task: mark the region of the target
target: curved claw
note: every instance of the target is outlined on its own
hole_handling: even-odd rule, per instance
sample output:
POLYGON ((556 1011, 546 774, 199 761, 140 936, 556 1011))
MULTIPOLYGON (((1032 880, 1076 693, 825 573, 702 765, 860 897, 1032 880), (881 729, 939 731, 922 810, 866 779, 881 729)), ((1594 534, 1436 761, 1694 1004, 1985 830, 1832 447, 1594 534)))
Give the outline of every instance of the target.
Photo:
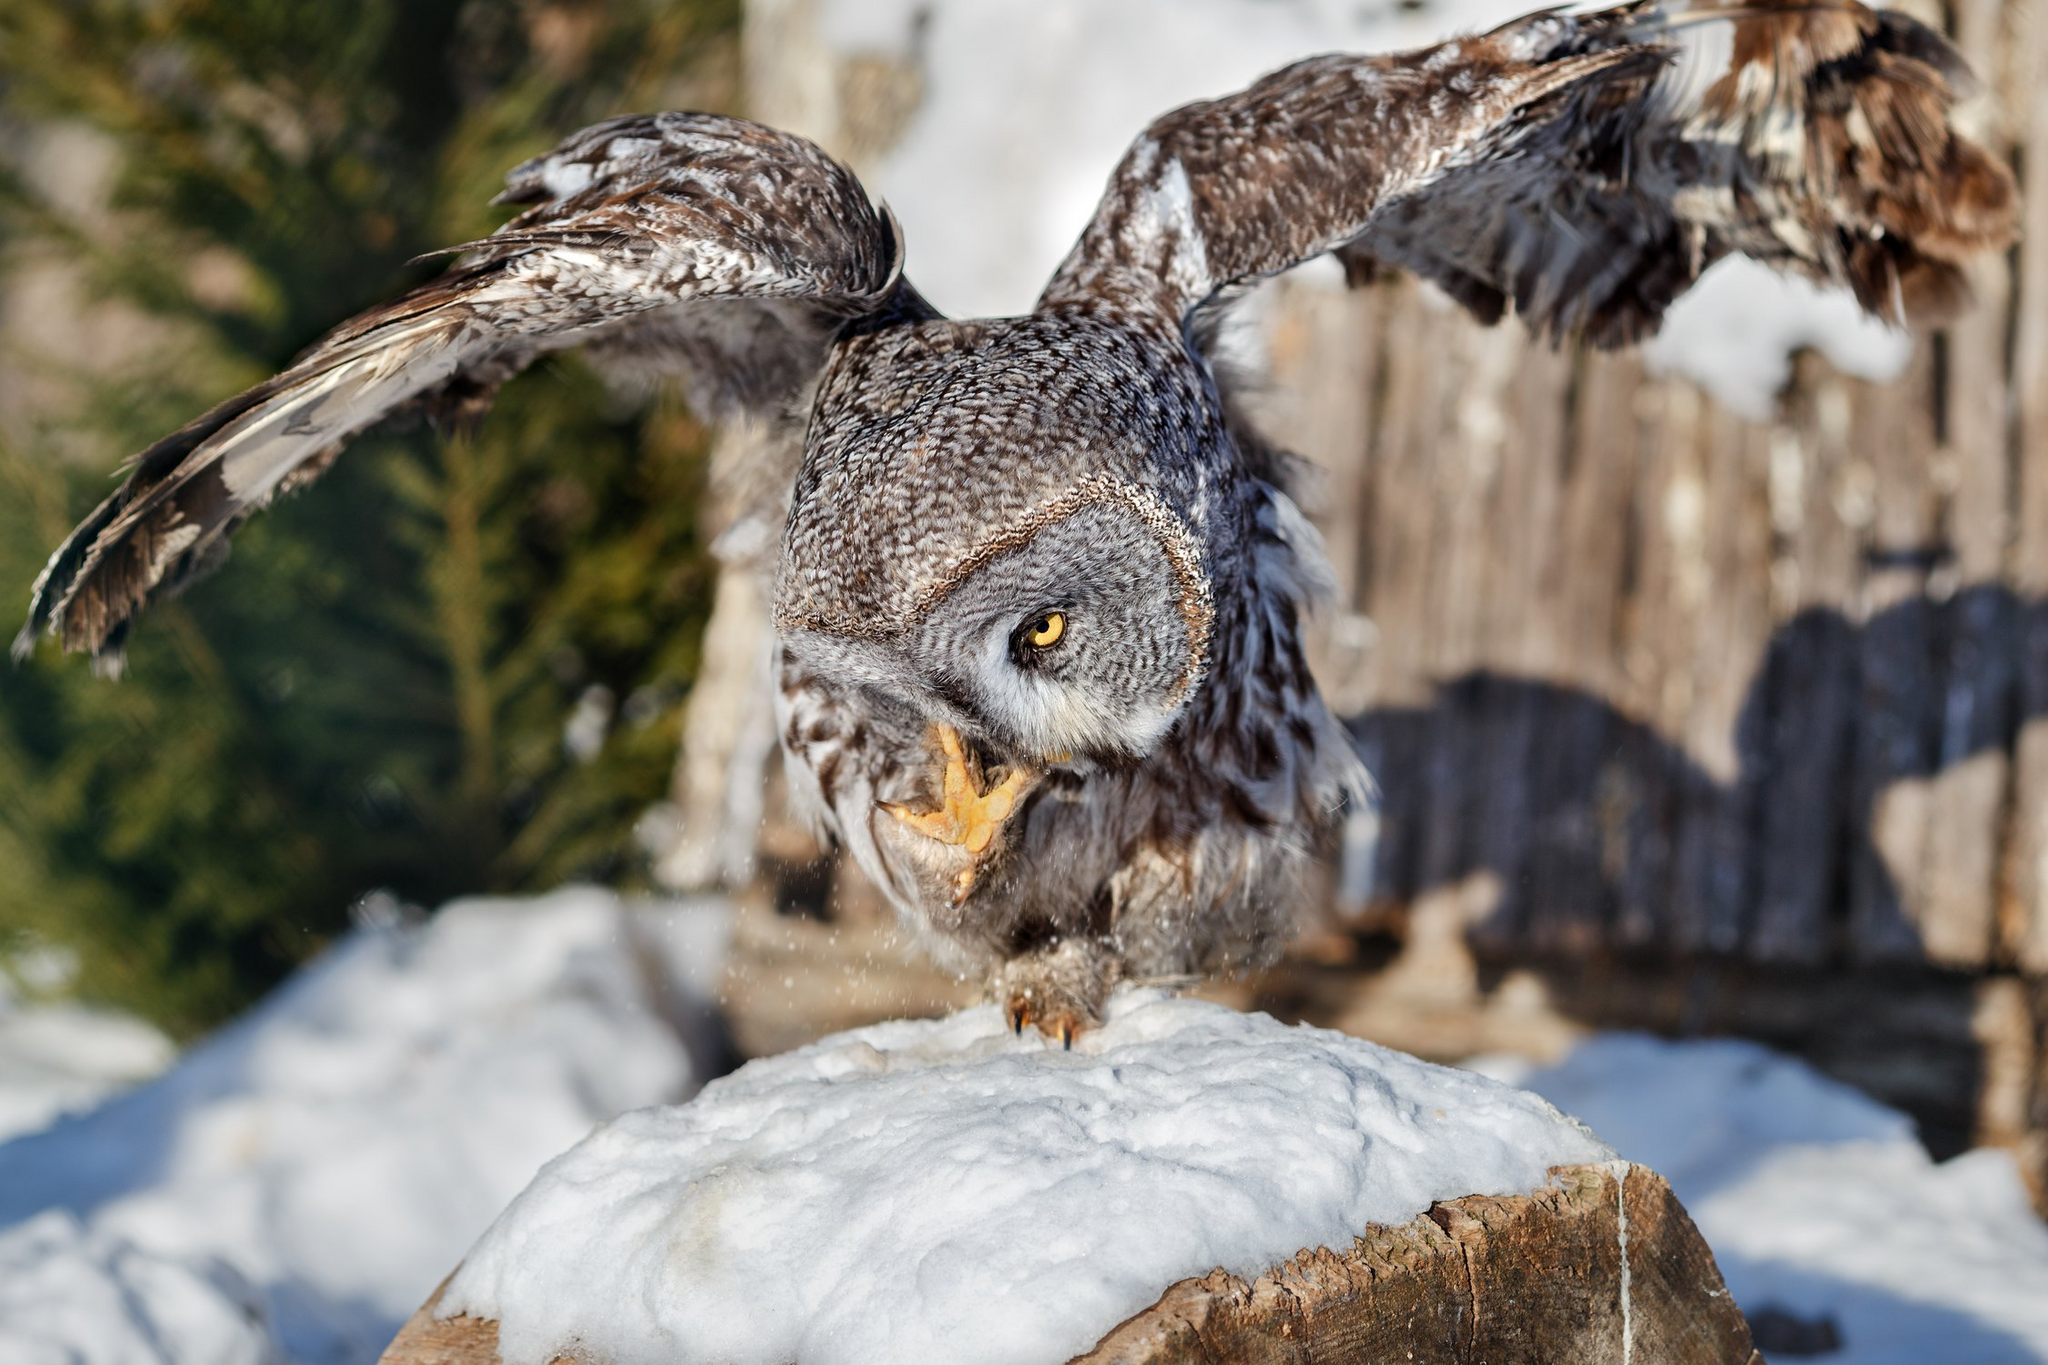
POLYGON ((1064 1050, 1071 1051, 1075 1040, 1089 1023, 1071 1009, 1056 1009, 1049 1012, 1038 1008, 1030 995, 1013 995, 1005 1006, 1005 1017, 1014 1035, 1021 1037, 1027 1026, 1034 1026, 1049 1039, 1057 1039, 1064 1050))
POLYGON ((1029 1024, 1069 1051, 1081 1035, 1102 1023, 1108 992, 1121 974, 1121 962, 1106 942, 1083 935, 1064 935, 997 965, 988 982, 989 998, 1003 1005, 1005 1023, 1018 1034, 1029 1024))

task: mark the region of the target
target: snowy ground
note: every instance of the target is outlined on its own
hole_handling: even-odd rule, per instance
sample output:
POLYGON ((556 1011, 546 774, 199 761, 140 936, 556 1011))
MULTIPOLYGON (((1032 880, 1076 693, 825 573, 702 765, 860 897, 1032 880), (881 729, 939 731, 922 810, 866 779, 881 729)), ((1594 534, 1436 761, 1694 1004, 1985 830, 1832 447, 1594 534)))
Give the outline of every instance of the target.
MULTIPOLYGON (((530 902, 457 902, 424 925, 359 931, 255 1012, 140 1089, 0 1147, 0 1361, 365 1364, 543 1164, 616 1113, 685 1098, 716 1063, 718 1035, 705 1021, 729 921, 714 903, 626 906, 598 891, 568 891, 530 902)), ((1511 1093, 1322 1033, 1290 1050, 1277 1024, 1132 994, 1112 1027, 1072 1059, 1002 1033, 990 1010, 857 1032, 750 1068, 715 1087, 716 1104, 637 1114, 563 1160, 550 1179, 612 1181, 621 1217, 651 1187, 725 1160, 729 1169, 696 1194, 694 1224, 773 1289, 776 1341, 791 1342, 831 1299, 916 1300, 937 1313, 978 1313, 987 1343, 1020 1329, 1004 1288, 1037 1284, 1081 1316, 1030 1331, 1106 1330, 1148 1284, 1220 1262, 1248 1270, 1343 1228, 1454 1191, 1430 1154, 1444 1143, 1439 1108, 1463 1131, 1511 1135, 1513 1149, 1467 1144, 1462 1182, 1509 1189, 1583 1139, 1511 1093), (1267 1191, 1231 1152, 1282 1145, 1313 1175, 1267 1191), (992 1107, 941 1102, 963 1074, 1004 1092, 992 1107), (1285 1203, 1287 1228, 1259 1213, 1285 1203)), ((1608 1144, 1667 1174, 1710 1240, 1740 1302, 1832 1324, 1844 1343, 1829 1365, 2048 1362, 2048 1230, 2031 1214, 2011 1160, 1995 1151, 1930 1163, 1903 1117, 1760 1047, 1606 1036, 1545 1071, 1501 1058, 1476 1064, 1581 1116, 1608 1144)), ((504 1221, 462 1291, 489 1307, 532 1297, 502 1247, 550 1215, 545 1188, 504 1221)), ((676 1285, 665 1311, 739 1298, 729 1271, 676 1285)), ((862 1359, 858 1322, 807 1360, 862 1359)))
POLYGON ((459 901, 424 926, 359 930, 247 1017, 195 1050, 159 1081, 0 1147, 0 1362, 260 1361, 277 1345, 292 1361, 371 1362, 396 1328, 543 1162, 619 1111, 687 1098, 706 1071, 684 1040, 707 1038, 702 1025, 729 921, 722 905, 629 906, 605 892, 576 889, 529 902, 459 901))
POLYGON ((174 1046, 162 1033, 136 1018, 66 1002, 40 1003, 21 998, 6 975, 0 973, 0 1141, 44 1128, 64 1114, 91 1108, 104 1097, 157 1074, 173 1060, 174 1046))

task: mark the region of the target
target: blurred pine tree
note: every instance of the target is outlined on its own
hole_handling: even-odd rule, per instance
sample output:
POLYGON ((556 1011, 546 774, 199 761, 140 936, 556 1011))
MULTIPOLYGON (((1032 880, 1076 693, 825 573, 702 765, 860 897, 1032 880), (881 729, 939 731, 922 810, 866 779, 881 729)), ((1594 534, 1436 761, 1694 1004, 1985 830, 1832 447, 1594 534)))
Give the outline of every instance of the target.
MULTIPOLYGON (((346 925, 349 904, 377 886, 428 903, 461 892, 539 887, 571 877, 631 878, 633 820, 664 791, 711 580, 695 516, 705 441, 687 414, 666 403, 632 411, 573 361, 545 365, 511 388, 472 437, 406 433, 359 442, 309 496, 287 501, 240 533, 231 567, 151 615, 132 643, 128 679, 106 684, 48 647, 26 668, 0 671, 0 946, 44 941, 77 951, 80 989, 189 1032, 229 1016, 346 925)), ((44 374, 76 396, 60 412, 0 427, 0 583, 17 603, 60 534, 101 496, 115 461, 267 373, 342 317, 438 269, 406 264, 417 253, 487 233, 504 214, 488 205, 502 171, 588 121, 631 109, 730 104, 739 0, 10 0, 0 11, 0 120, 14 130, 85 125, 113 145, 119 169, 111 204, 84 217, 52 199, 18 163, 0 184, 0 270, 67 270, 177 339, 139 365, 64 367, 38 353, 34 320, 1 333, 5 365, 44 374)))

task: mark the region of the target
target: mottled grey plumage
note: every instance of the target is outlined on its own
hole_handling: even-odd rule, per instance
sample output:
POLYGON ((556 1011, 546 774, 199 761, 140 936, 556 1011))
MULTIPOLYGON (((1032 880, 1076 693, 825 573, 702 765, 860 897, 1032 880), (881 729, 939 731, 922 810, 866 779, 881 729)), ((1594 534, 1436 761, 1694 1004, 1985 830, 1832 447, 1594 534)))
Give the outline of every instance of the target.
POLYGON ((1401 57, 1319 57, 1156 121, 1116 169, 1099 211, 1029 317, 968 323, 940 319, 904 280, 901 236, 849 173, 804 141, 738 120, 680 113, 610 121, 513 172, 506 199, 532 206, 434 282, 345 325, 289 369, 144 452, 128 482, 59 548, 37 587, 20 650, 44 630, 110 661, 143 602, 208 564, 240 518, 322 470, 351 436, 400 408, 471 409, 539 353, 586 344, 607 360, 682 377, 708 412, 810 413, 781 549, 775 612, 782 739, 799 795, 951 964, 986 971, 1015 1018, 1067 1036, 1090 1021, 1116 976, 1202 973, 1262 960, 1284 938, 1304 860, 1367 782, 1305 669, 1298 632, 1322 574, 1314 540, 1286 495, 1282 464, 1237 420, 1200 345, 1213 307, 1263 277, 1332 250, 1357 280, 1391 264, 1423 273, 1489 323, 1513 306, 1533 326, 1613 345, 1642 335, 1712 260, 1733 251, 1852 288, 1867 309, 1895 318, 1956 302, 1966 261, 2010 237, 2011 177, 1948 123, 1962 68, 1942 40, 1911 20, 1840 0, 1647 0, 1605 13, 1541 15, 1401 57))

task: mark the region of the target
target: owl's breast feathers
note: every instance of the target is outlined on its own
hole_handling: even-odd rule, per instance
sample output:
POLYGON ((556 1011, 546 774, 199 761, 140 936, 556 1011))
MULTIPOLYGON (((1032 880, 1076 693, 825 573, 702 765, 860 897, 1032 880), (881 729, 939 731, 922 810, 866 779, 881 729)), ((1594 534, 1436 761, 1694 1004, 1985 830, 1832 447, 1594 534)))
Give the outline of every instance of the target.
POLYGON ((1148 315, 1098 307, 995 323, 929 323, 844 344, 822 385, 780 564, 775 618, 786 640, 812 632, 890 641, 915 628, 921 613, 988 558, 1091 499, 1141 502, 1183 576, 1181 605, 1202 657, 1175 723, 1151 751, 1131 761, 1019 775, 999 749, 984 754, 970 782, 940 752, 952 726, 933 727, 899 689, 877 689, 785 654, 785 745, 818 776, 817 794, 849 848, 914 921, 943 940, 942 954, 1004 957, 1029 935, 1126 932, 1129 960, 1169 975, 1260 957, 1282 938, 1302 864, 1368 782, 1343 731, 1328 713, 1306 665, 1299 628, 1326 570, 1314 537, 1282 492, 1253 474, 1207 369, 1178 328, 1159 328, 1148 315), (843 745, 844 725, 806 730, 798 717, 861 712, 865 750, 856 762, 843 745), (1004 793, 1001 825, 973 819, 994 792, 1004 793), (974 834, 976 862, 953 848, 967 841, 933 835, 974 834), (877 799, 895 818, 874 820, 877 799))

